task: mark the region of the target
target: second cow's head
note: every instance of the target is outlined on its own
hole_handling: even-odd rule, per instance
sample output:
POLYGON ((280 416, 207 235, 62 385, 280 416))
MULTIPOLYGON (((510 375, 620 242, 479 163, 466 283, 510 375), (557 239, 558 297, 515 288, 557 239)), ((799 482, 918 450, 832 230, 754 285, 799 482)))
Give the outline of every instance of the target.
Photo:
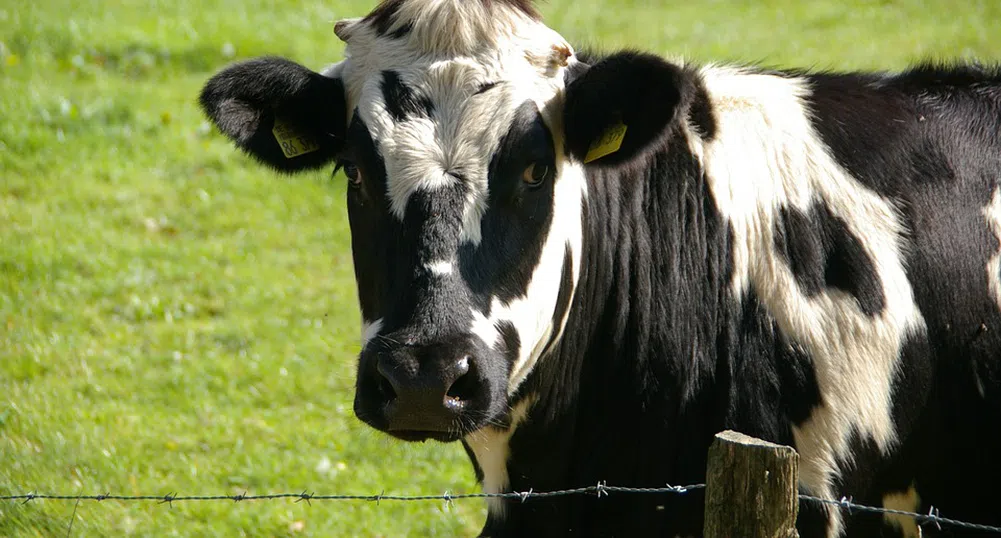
POLYGON ((685 71, 652 56, 617 53, 588 66, 562 37, 544 25, 526 0, 388 0, 365 18, 339 21, 334 33, 346 43, 345 59, 319 74, 285 59, 271 57, 238 62, 210 79, 200 97, 204 110, 225 135, 262 163, 287 173, 338 165, 348 178, 347 202, 358 291, 364 324, 355 398, 355 413, 371 426, 406 440, 455 440, 486 425, 503 422, 524 381, 562 335, 581 278, 588 191, 587 167, 615 168, 640 162, 645 151, 665 137, 687 91, 685 71))

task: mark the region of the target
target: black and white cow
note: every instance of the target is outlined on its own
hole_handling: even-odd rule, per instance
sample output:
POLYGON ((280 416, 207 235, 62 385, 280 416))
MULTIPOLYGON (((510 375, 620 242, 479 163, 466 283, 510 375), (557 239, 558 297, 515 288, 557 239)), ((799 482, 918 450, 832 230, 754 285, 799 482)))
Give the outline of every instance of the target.
MULTIPOLYGON (((933 505, 950 517, 1001 524, 1001 241, 1001 71, 973 66, 923 66, 898 74, 785 72, 721 65, 690 65, 636 52, 583 56, 543 23, 528 0, 386 0, 365 18, 338 21, 334 31, 346 44, 346 59, 319 74, 283 58, 262 58, 231 65, 209 81, 200 98, 207 115, 241 148, 275 170, 294 172, 337 164, 350 181, 347 202, 364 330, 354 410, 362 421, 403 440, 463 441, 486 492, 542 490, 597 484, 652 486, 701 482, 712 435, 726 427, 796 447, 801 455, 801 491, 830 499, 851 495, 859 502, 921 511, 933 505)), ((491 503, 484 533, 491 536, 699 536, 703 496, 692 495, 585 497, 491 503)), ((845 514, 804 503, 799 525, 803 536, 918 535, 914 522, 845 514)))

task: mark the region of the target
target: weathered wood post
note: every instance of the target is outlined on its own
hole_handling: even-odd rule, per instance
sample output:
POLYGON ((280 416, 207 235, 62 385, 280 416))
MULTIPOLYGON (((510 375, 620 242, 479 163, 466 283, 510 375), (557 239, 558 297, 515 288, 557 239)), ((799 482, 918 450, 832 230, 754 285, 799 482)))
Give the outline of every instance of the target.
POLYGON ((732 431, 725 431, 717 435, 709 450, 708 459, 704 532, 705 538, 798 538, 795 526, 798 510, 798 455, 793 448, 774 444, 732 431))

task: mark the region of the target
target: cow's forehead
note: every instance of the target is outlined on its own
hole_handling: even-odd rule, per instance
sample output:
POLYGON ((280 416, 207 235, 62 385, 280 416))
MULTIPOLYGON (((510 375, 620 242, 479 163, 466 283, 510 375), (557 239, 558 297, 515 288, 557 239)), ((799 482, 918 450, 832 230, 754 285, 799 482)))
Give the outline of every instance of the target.
POLYGON ((339 70, 346 87, 349 114, 353 114, 356 107, 378 107, 383 75, 388 72, 396 73, 406 82, 419 87, 440 109, 453 110, 462 106, 465 100, 485 85, 503 83, 505 87, 544 104, 562 88, 563 69, 572 58, 572 49, 564 38, 541 22, 501 2, 480 2, 473 0, 408 0, 396 5, 392 25, 379 25, 369 17, 338 22, 338 34, 346 40, 345 60, 339 70), (392 30, 397 27, 407 29, 402 36, 392 30))
POLYGON ((393 25, 408 29, 402 36, 390 26, 381 29, 367 18, 340 22, 338 32, 347 42, 346 60, 335 70, 345 83, 350 117, 357 114, 367 127, 384 161, 392 211, 401 219, 411 193, 422 188, 431 188, 462 179, 469 187, 465 215, 467 239, 478 241, 476 221, 483 209, 489 163, 520 105, 533 101, 551 130, 558 133, 554 102, 563 88, 563 71, 572 60, 572 50, 562 37, 537 20, 497 2, 490 10, 478 2, 459 3, 448 0, 422 2, 414 0, 397 9, 393 25), (400 115, 394 108, 386 89, 389 78, 421 103, 422 113, 400 115), (431 4, 440 9, 433 13, 417 9, 431 4))
POLYGON ((347 43, 346 56, 352 60, 353 67, 370 73, 362 73, 361 78, 368 79, 372 70, 401 68, 424 62, 455 58, 467 58, 488 70, 493 69, 524 77, 553 75, 554 70, 571 52, 569 45, 560 35, 546 26, 524 7, 496 0, 395 0, 384 3, 366 18, 342 20, 335 25, 335 32, 347 43), (390 3, 392 9, 384 9, 390 3))

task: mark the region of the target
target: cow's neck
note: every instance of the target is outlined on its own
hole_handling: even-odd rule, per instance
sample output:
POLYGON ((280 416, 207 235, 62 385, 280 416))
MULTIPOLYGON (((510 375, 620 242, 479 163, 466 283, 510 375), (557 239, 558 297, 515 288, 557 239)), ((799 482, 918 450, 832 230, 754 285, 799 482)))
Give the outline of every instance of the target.
MULTIPOLYGON (((684 148, 680 133, 664 150, 626 172, 590 171, 581 275, 563 339, 553 355, 543 358, 520 391, 536 400, 508 441, 507 489, 540 491, 592 485, 603 479, 609 484, 640 486, 700 481, 704 472, 704 448, 724 420, 725 410, 719 408, 714 378, 717 361, 726 359, 718 348, 719 328, 729 321, 728 295, 730 238, 719 217, 698 163, 684 148)), ((535 517, 531 524, 565 525, 580 520, 581 505, 569 500, 531 506, 508 503, 503 511, 496 503, 491 509, 491 520, 517 526, 513 519, 535 517)), ((690 510, 690 505, 657 506, 649 510, 690 510)))

